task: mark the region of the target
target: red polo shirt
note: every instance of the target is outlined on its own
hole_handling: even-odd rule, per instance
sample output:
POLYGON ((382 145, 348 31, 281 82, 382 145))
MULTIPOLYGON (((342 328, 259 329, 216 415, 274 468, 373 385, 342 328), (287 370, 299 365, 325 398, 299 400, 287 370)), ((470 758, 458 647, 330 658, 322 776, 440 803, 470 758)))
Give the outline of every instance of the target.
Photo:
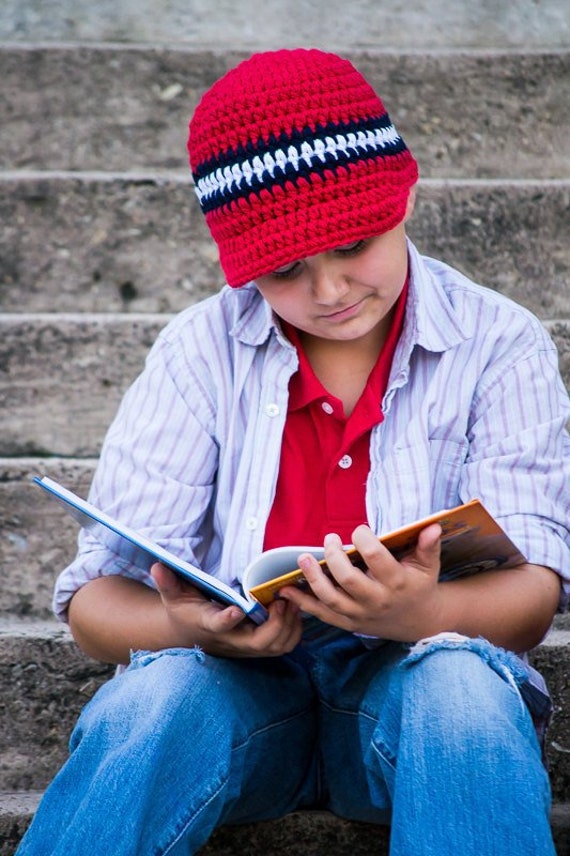
POLYGON ((326 390, 316 376, 303 350, 297 330, 283 322, 284 331, 299 353, 299 370, 290 378, 288 412, 283 436, 279 473, 275 497, 265 531, 264 549, 290 544, 307 545, 320 545, 328 532, 337 532, 344 543, 350 543, 353 530, 357 525, 367 522, 365 503, 366 482, 370 467, 369 445, 371 429, 383 419, 381 404, 387 385, 395 350, 403 325, 408 285, 407 281, 396 304, 393 322, 386 341, 364 389, 351 415, 345 418, 342 402, 326 390))

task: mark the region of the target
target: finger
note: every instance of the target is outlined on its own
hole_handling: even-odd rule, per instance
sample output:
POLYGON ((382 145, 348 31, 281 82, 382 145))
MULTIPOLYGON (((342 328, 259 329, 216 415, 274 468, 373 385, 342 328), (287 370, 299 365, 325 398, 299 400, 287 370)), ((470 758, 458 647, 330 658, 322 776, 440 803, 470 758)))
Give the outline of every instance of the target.
POLYGON ((221 633, 230 631, 244 619, 244 613, 239 607, 232 605, 225 608, 218 604, 214 603, 195 587, 183 580, 169 568, 161 563, 157 563, 151 567, 151 574, 165 605, 173 605, 177 602, 184 601, 199 604, 203 607, 200 620, 203 629, 213 633, 221 633))
POLYGON ((260 632, 259 635, 265 639, 277 642, 279 640, 288 638, 292 632, 296 632, 301 626, 301 621, 299 609, 295 604, 287 602, 285 599, 278 599, 271 604, 269 608, 269 616, 266 622, 259 628, 260 632))
POLYGON ((278 623, 274 644, 284 650, 290 650, 300 642, 302 634, 302 621, 300 611, 296 604, 284 600, 280 600, 275 603, 275 610, 277 614, 278 623))
POLYGON ((440 570, 441 554, 441 540, 442 530, 440 525, 436 523, 427 527, 420 532, 416 546, 412 553, 405 560, 406 565, 414 567, 428 574, 437 576, 440 570))
POLYGON ((269 616, 266 622, 259 626, 248 623, 248 627, 237 628, 241 638, 239 643, 243 653, 247 652, 249 656, 279 656, 293 649, 301 639, 302 628, 298 610, 284 601, 280 600, 272 604, 269 609, 269 616))
POLYGON ((158 590, 164 597, 169 598, 180 596, 184 590, 182 582, 178 576, 170 569, 161 563, 157 562, 151 566, 151 575, 156 585, 158 590))
POLYGON ((433 524, 421 531, 415 544, 411 545, 409 550, 402 555, 401 550, 397 559, 392 553, 368 527, 360 526, 353 533, 353 541, 367 569, 367 576, 381 583, 390 588, 397 586, 402 582, 402 574, 406 574, 412 569, 435 575, 439 573, 441 527, 437 524, 433 524))
POLYGON ((244 622, 245 614, 239 607, 231 605, 223 609, 219 605, 211 603, 208 609, 203 610, 202 615, 202 627, 207 631, 214 634, 221 634, 228 633, 236 629, 240 624, 244 623, 244 628, 248 628, 250 633, 254 629, 254 625, 249 622, 244 622))
POLYGON ((370 585, 372 581, 387 584, 401 571, 397 562, 392 555, 368 526, 362 525, 353 530, 352 538, 355 550, 347 553, 337 539, 329 535, 325 540, 327 566, 335 582, 354 597, 366 597, 370 592, 370 585))
POLYGON ((340 541, 337 536, 328 536, 325 540, 326 571, 311 554, 304 554, 299 557, 299 563, 311 592, 305 592, 309 597, 313 596, 325 603, 335 608, 342 595, 342 586, 347 575, 357 573, 361 575, 360 571, 356 572, 348 559, 340 541))
MULTIPOLYGON (((330 578, 325 573, 311 554, 306 554, 299 558, 299 563, 309 584, 310 589, 306 590, 293 586, 284 587, 281 591, 281 598, 294 605, 300 611, 314 616, 327 623, 349 629, 349 623, 357 606, 352 598, 330 578)), ((361 575, 361 571, 356 571, 352 568, 352 572, 361 575)))

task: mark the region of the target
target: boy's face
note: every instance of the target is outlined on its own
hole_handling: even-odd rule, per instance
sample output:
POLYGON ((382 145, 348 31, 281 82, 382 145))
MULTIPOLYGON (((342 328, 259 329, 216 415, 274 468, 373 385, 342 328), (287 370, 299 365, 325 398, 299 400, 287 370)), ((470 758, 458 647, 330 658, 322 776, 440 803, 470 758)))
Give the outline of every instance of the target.
POLYGON ((310 337, 329 340, 352 341, 376 336, 385 337, 390 320, 390 314, 400 294, 406 278, 408 263, 404 220, 396 228, 370 239, 356 242, 313 256, 296 261, 256 280, 259 290, 278 316, 310 337))

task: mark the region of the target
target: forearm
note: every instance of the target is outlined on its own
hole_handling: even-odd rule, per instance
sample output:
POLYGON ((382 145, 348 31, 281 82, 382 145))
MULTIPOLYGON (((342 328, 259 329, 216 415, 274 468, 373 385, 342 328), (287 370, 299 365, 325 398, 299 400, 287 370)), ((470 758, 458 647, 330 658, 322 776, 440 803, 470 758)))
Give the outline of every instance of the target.
POLYGON ((131 649, 156 650, 180 644, 173 635, 166 621, 166 614, 159 594, 144 584, 122 576, 104 576, 91 581, 77 591, 71 601, 68 614, 70 627, 75 640, 83 651, 98 660, 113 663, 128 663, 131 649))
POLYGON ((441 630, 452 630, 472 637, 483 636, 494 644, 518 652, 530 650, 538 644, 547 632, 557 608, 560 595, 560 578, 549 569, 536 565, 525 564, 513 569, 488 572, 452 582, 437 584, 442 608, 438 621, 441 630))

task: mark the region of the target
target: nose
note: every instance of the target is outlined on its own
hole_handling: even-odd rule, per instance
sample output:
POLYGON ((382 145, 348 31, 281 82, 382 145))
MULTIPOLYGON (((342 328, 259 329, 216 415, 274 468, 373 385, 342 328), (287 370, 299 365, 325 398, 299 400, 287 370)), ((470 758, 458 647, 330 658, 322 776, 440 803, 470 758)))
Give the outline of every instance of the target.
POLYGON ((346 294, 349 289, 349 285, 345 277, 335 264, 325 258, 313 259, 314 263, 311 272, 311 289, 315 302, 324 305, 335 305, 346 294))

